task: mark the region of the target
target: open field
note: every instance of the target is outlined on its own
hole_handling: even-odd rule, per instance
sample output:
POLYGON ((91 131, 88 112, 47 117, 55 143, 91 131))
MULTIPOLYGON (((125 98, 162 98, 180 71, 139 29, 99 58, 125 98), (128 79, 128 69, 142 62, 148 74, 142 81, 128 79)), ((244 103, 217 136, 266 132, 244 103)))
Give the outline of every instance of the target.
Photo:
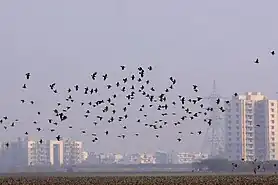
MULTIPOLYGON (((43 172, 33 173, 29 172, 17 173, 0 173, 0 177, 22 177, 20 176, 29 177, 37 176, 40 177, 101 177, 126 176, 130 177, 131 176, 206 176, 219 175, 223 176, 230 175, 228 176, 248 175, 252 175, 254 174, 250 172, 242 173, 214 173, 206 172, 208 173, 202 172, 193 172, 195 173, 189 172, 157 172, 153 171, 155 172, 84 172, 72 172, 68 173, 64 172, 49 172, 45 173, 43 172)), ((265 176, 274 175, 274 173, 259 173, 256 175, 261 175, 265 176)))
MULTIPOLYGON (((16 173, 0 173, 0 177, 23 177, 21 176, 28 177, 79 177, 116 177, 114 176, 121 177, 125 177, 144 176, 148 176, 152 177, 161 176, 216 176, 220 175, 223 176, 237 176, 248 175, 252 175, 254 174, 250 172, 240 173, 223 173, 197 172, 191 173, 193 172, 163 172, 159 171, 149 172, 123 172, 121 171, 117 172, 112 172, 62 172, 40 172, 34 173, 30 172, 16 173)), ((274 173, 257 173, 257 175, 266 176, 274 175, 274 173)))
POLYGON ((190 185, 228 185, 242 185, 246 184, 251 185, 278 185, 278 176, 271 174, 258 175, 228 174, 223 175, 194 173, 192 174, 186 173, 182 175, 180 174, 152 174, 148 173, 134 174, 118 174, 112 173, 108 174, 104 173, 97 174, 87 173, 83 174, 75 173, 58 173, 54 174, 50 173, 46 174, 32 173, 22 173, 18 174, 4 174, 0 179, 0 185, 23 185, 32 184, 45 185, 49 184, 54 185, 61 185, 65 184, 70 185, 133 185, 190 185))

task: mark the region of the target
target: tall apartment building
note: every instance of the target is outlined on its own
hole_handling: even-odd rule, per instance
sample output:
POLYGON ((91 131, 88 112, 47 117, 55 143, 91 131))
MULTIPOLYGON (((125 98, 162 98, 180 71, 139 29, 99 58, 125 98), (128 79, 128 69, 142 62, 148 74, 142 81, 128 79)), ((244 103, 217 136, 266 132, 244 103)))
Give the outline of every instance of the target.
POLYGON ((78 164, 82 162, 84 158, 84 154, 82 142, 70 140, 59 140, 61 141, 53 140, 46 140, 41 143, 26 136, 23 140, 19 138, 17 141, 10 142, 10 146, 7 148, 3 148, 1 152, 1 164, 3 163, 9 166, 17 166, 40 165, 49 165, 54 166, 69 165, 78 164))
POLYGON ((225 149, 226 155, 229 160, 241 160, 242 158, 248 161, 257 160, 278 160, 278 142, 277 144, 278 136, 278 100, 270 100, 265 96, 259 92, 248 92, 248 93, 234 97, 231 99, 230 103, 225 105, 226 112, 225 117, 225 149))
POLYGON ((73 165, 82 163, 83 159, 84 161, 84 156, 83 143, 79 141, 75 141, 70 139, 66 139, 65 141, 64 139, 64 164, 67 165, 73 165))
POLYGON ((27 156, 28 154, 28 165, 46 165, 59 166, 63 165, 64 160, 64 156, 63 149, 64 151, 63 141, 51 140, 47 140, 42 142, 44 143, 39 143, 39 141, 31 140, 26 140, 28 147, 27 156))

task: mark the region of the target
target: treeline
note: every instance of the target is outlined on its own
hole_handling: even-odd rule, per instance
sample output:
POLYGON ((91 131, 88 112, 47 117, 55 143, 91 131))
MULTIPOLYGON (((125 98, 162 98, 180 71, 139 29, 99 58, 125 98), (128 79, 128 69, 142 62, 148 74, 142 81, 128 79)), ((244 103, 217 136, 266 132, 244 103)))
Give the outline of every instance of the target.
POLYGON ((254 171, 254 169, 259 172, 276 172, 278 169, 278 161, 233 161, 229 161, 226 159, 207 159, 200 162, 193 163, 192 166, 195 170, 199 169, 200 170, 205 169, 209 171, 216 172, 229 172, 233 171, 238 172, 247 172, 254 171))
POLYGON ((78 164, 80 165, 75 165, 75 167, 90 168, 182 168, 180 169, 186 168, 190 168, 193 166, 190 164, 78 164))

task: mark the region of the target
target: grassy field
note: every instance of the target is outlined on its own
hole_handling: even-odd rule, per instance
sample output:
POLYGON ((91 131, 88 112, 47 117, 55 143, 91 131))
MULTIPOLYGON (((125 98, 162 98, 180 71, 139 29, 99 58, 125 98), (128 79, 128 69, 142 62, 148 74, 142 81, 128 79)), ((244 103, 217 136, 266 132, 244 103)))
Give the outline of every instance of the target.
POLYGON ((51 174, 45 174, 45 176, 36 176, 39 174, 17 174, 17 176, 2 176, 0 179, 0 185, 29 185, 33 184, 44 185, 84 185, 223 185, 274 185, 278 185, 278 176, 274 175, 235 175, 237 174, 229 175, 204 175, 198 174, 191 175, 187 174, 183 176, 176 175, 174 176, 164 174, 160 176, 151 176, 153 175, 144 176, 147 174, 141 174, 141 176, 107 176, 101 175, 97 176, 93 175, 89 176, 72 174, 67 174, 67 176, 62 176, 62 174, 56 174, 56 176, 51 176, 51 174))

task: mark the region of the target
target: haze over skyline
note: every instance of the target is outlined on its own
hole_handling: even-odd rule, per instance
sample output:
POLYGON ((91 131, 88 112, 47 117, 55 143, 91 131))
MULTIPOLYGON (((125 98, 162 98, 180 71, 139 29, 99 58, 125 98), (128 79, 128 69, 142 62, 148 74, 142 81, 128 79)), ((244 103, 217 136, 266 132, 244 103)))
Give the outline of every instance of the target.
MULTIPOLYGON (((194 96, 192 89, 192 84, 198 84, 200 91, 198 95, 203 96, 208 96, 212 89, 212 81, 216 80, 218 91, 222 96, 231 97, 234 92, 242 93, 249 91, 259 91, 273 99, 277 99, 276 76, 278 64, 278 56, 271 56, 269 52, 278 48, 278 25, 277 21, 278 13, 276 9, 278 2, 273 0, 265 1, 227 1, 213 0, 208 2, 204 1, 172 0, 148 0, 132 1, 124 0, 110 1, 106 0, 98 1, 42 1, 27 0, 23 1, 0 1, 0 37, 1 97, 0 116, 6 115, 12 119, 21 119, 20 123, 14 128, 10 128, 6 131, 1 128, 1 140, 6 141, 19 137, 23 137, 25 129, 30 129, 29 136, 51 138, 55 139, 55 134, 48 131, 50 127, 47 122, 56 101, 62 101, 66 96, 66 89, 76 84, 100 87, 104 82, 92 82, 89 75, 93 72, 108 73, 110 83, 114 83, 126 75, 135 71, 141 65, 145 67, 152 65, 155 70, 147 76, 160 91, 167 87, 169 76, 177 78, 177 84, 172 97, 181 94, 185 96, 194 96), (40 133, 35 130, 37 126, 32 124, 33 120, 38 118, 35 113, 39 109, 43 114, 39 119, 45 131, 40 133), (21 87, 24 82, 25 72, 30 72, 32 76, 28 92, 23 92, 21 87), (51 82, 56 82, 58 90, 63 91, 57 96, 52 94, 48 89, 51 82), (36 102, 36 106, 24 107, 20 104, 19 99, 31 99, 36 102), (127 70, 122 75, 119 65, 127 65, 127 70), (260 59, 260 65, 252 63, 256 58, 260 59)), ((77 129, 70 132, 64 124, 57 130, 62 136, 84 141, 86 146, 90 151, 103 152, 113 151, 127 152, 164 150, 189 151, 199 151, 203 140, 203 136, 190 136, 189 131, 204 130, 208 127, 201 121, 189 121, 178 128, 168 127, 159 131, 161 138, 157 140, 153 129, 146 129, 142 126, 132 122, 128 123, 128 133, 141 132, 141 137, 130 137, 124 141, 115 137, 123 132, 122 128, 116 125, 103 125, 97 128, 90 122, 84 120, 83 111, 76 108, 70 115, 69 123, 77 129), (91 133, 99 133, 100 141, 96 143, 91 143, 91 133), (176 140, 178 130, 184 131, 182 143, 178 143, 176 140), (86 128, 90 130, 88 136, 81 135, 80 130, 86 128), (106 136, 102 133, 107 129, 111 130, 111 136, 106 136)), ((136 112, 131 112, 129 116, 136 120, 136 112)), ((80 100, 89 101, 80 95, 74 97, 80 100)), ((143 102, 139 99, 133 106, 140 106, 143 102)))

